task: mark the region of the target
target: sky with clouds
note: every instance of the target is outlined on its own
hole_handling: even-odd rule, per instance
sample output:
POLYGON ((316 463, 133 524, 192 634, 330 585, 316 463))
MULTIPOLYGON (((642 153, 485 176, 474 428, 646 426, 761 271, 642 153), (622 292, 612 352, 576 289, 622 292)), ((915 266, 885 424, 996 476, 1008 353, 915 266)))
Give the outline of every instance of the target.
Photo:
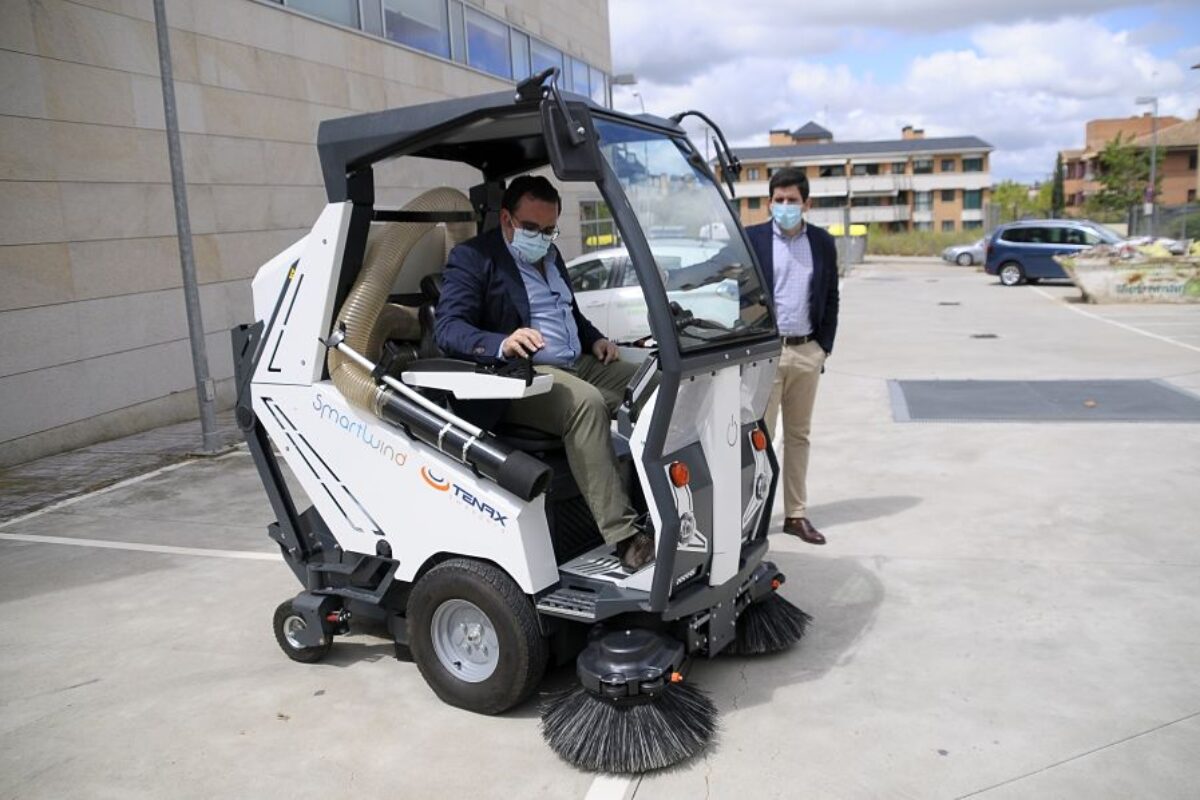
POLYGON ((1139 3, 1119 0, 712 0, 609 0, 614 73, 634 73, 638 85, 614 88, 614 105, 620 110, 670 114, 693 107, 711 115, 734 146, 765 145, 771 128, 794 128, 814 119, 842 141, 898 138, 904 123, 924 128, 928 137, 976 135, 993 145, 992 170, 995 179, 1041 180, 1051 172, 1057 149, 1082 146, 1086 120, 1143 113, 1133 100, 1144 95, 1158 96, 1160 113, 1190 120, 1200 108, 1200 56, 1200 3, 1190 0, 1139 3))

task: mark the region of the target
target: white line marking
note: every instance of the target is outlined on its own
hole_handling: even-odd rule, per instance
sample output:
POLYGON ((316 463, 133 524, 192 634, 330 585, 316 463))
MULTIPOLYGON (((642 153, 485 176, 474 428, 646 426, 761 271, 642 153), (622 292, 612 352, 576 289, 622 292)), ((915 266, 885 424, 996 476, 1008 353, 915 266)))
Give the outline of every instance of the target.
POLYGON ((1063 302, 1054 296, 1037 287, 1029 287, 1030 289, 1051 301, 1071 311, 1142 335, 1200 353, 1200 347, 1187 344, 1172 338, 1149 332, 1133 326, 1084 310, 1063 302))
POLYGON ((596 776, 587 793, 584 800, 625 800, 636 779, 636 776, 601 774, 596 776))
POLYGON ((0 530, 19 523, 85 500, 136 484, 165 473, 193 464, 224 460, 233 456, 249 454, 244 445, 239 445, 235 450, 220 456, 209 458, 190 457, 183 460, 115 483, 99 489, 62 500, 31 512, 0 523, 0 530))
POLYGON ((186 547, 76 538, 30 534, 0 533, 0 540, 47 544, 51 544, 160 553, 164 554, 248 560, 279 561, 280 556, 276 553, 186 547))

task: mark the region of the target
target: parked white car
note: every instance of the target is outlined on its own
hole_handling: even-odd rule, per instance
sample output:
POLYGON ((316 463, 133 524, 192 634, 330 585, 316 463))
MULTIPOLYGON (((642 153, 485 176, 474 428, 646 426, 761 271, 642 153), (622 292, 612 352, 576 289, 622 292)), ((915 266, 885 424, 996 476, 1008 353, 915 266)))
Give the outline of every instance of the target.
MULTIPOLYGON (((585 253, 567 263, 568 274, 581 311, 598 329, 614 342, 632 342, 650 335, 647 307, 636 273, 624 246, 585 253)), ((668 298, 691 312, 695 317, 710 320, 731 328, 738 324, 740 307, 739 288, 736 278, 728 278, 693 287, 689 286, 683 269, 709 260, 719 253, 726 242, 716 239, 671 238, 667 239, 651 239, 649 243, 667 290, 668 298)))

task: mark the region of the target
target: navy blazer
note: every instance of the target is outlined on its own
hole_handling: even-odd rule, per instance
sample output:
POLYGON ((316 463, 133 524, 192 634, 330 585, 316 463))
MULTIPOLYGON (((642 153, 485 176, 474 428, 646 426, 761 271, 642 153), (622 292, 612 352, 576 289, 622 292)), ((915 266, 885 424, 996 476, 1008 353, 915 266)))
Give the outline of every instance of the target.
MULTIPOLYGON (((813 327, 813 334, 817 342, 826 353, 832 353, 836 333, 840 298, 838 285, 837 254, 833 237, 822 228, 806 223, 807 233, 813 256, 813 270, 809 295, 809 318, 813 327)), ((747 227, 746 231, 763 270, 768 292, 774 296, 773 230, 774 222, 768 222, 747 227)))
MULTIPOLYGON (((436 311, 434 334, 438 345, 448 356, 488 363, 496 363, 502 342, 517 329, 530 326, 530 309, 526 287, 505 241, 501 229, 497 227, 454 247, 450 253, 442 277, 442 288, 436 311)), ((583 353, 591 353, 594 343, 605 337, 582 315, 572 295, 572 308, 583 353)), ((559 271, 567 287, 571 285, 561 254, 552 246, 546 257, 559 271)))

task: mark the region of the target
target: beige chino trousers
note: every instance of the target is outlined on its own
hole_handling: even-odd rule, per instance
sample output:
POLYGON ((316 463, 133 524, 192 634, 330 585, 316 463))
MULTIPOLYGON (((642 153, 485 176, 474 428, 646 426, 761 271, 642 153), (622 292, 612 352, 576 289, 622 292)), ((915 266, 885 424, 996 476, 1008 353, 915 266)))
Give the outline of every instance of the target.
POLYGON ((536 372, 553 375, 554 383, 549 392, 511 402, 503 419, 562 437, 572 473, 605 541, 614 544, 636 533, 634 512, 620 479, 611 440, 611 416, 623 400, 625 389, 637 369, 637 365, 620 360, 606 365, 590 355, 582 355, 574 372, 555 367, 535 366, 536 372))
POLYGON ((820 374, 826 355, 817 342, 810 341, 800 345, 784 345, 768 403, 765 419, 769 435, 773 440, 777 421, 782 411, 782 431, 783 437, 782 470, 785 517, 805 517, 807 505, 806 478, 809 458, 811 421, 820 374))

